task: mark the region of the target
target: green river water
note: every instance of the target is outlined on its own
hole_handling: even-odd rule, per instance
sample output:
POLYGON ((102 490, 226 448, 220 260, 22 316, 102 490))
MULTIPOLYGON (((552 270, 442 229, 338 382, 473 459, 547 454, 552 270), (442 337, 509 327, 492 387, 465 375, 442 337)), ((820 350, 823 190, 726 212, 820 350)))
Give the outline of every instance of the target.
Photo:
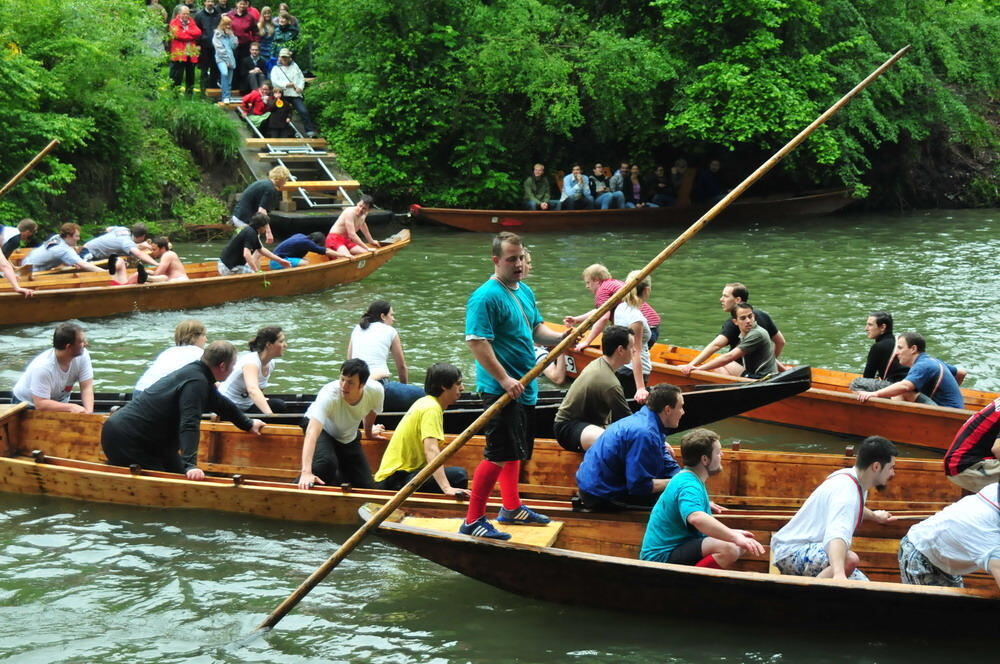
MULTIPOLYGON (((277 522, 217 513, 129 508, 0 493, 0 662, 742 662, 855 662, 930 661, 944 656, 933 639, 885 640, 874 627, 868 639, 840 640, 833 625, 807 635, 790 634, 779 624, 765 630, 741 627, 741 615, 720 616, 714 623, 685 623, 681 606, 676 619, 654 619, 530 601, 475 582, 377 541, 367 542, 270 635, 241 646, 230 643, 248 631, 349 535, 352 529, 277 522)), ((885 308, 895 313, 898 331, 915 329, 927 336, 930 353, 970 370, 966 386, 1000 391, 1000 359, 987 340, 999 320, 995 293, 1000 291, 998 209, 885 216, 846 216, 804 220, 763 219, 756 225, 708 227, 654 274, 651 303, 662 314, 661 340, 699 348, 716 334, 723 318, 717 299, 725 281, 741 280, 749 286, 752 303, 770 312, 787 339, 785 361, 857 372, 870 345, 862 330, 868 310, 885 308)), ((312 393, 337 375, 351 328, 372 299, 390 299, 415 382, 431 362, 449 359, 470 375, 473 362, 463 343, 464 299, 491 271, 488 236, 417 226, 412 245, 365 281, 322 293, 179 312, 136 314, 85 322, 99 390, 129 391, 150 360, 172 342, 172 329, 181 318, 197 317, 207 325, 210 338, 244 342, 263 324, 282 324, 291 346, 273 375, 271 391, 312 393)), ((643 265, 680 231, 664 230, 528 236, 535 269, 530 282, 548 320, 586 311, 593 303, 579 276, 585 265, 603 261, 618 278, 643 265)), ((733 419, 715 426, 727 440, 740 438, 753 448, 819 451, 842 450, 845 438, 733 419)), ((51 343, 51 325, 0 329, 0 387, 9 390, 26 363, 51 343)), ((217 256, 220 245, 194 244, 177 247, 187 260, 217 256)))

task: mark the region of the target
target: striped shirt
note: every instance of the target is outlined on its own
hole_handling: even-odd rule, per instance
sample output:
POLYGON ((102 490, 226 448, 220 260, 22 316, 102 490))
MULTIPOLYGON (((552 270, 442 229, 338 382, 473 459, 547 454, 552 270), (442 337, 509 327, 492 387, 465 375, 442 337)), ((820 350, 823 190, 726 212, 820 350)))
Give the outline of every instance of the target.
POLYGON ((993 458, 991 449, 1000 434, 1000 398, 997 398, 967 420, 958 432, 944 458, 945 472, 947 476, 955 476, 971 466, 987 458, 993 458))

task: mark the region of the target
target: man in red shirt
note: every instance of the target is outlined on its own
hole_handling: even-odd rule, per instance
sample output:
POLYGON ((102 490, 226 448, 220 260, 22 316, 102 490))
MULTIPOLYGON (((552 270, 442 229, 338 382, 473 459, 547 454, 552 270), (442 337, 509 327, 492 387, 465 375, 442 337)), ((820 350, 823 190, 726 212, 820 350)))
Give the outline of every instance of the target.
POLYGON ((976 493, 986 486, 1000 481, 1000 398, 997 398, 967 420, 960 429, 945 456, 944 461, 945 475, 954 483, 972 493, 976 493))
MULTIPOLYGON (((578 316, 568 316, 564 318, 564 324, 574 326, 583 321, 599 308, 625 284, 620 280, 614 279, 606 267, 601 264, 594 264, 587 267, 583 272, 583 280, 586 288, 594 294, 595 309, 578 316)), ((647 303, 641 304, 640 311, 648 322, 651 332, 647 346, 651 348, 659 337, 660 315, 647 303)), ((613 314, 613 309, 595 324, 586 338, 577 345, 577 351, 586 348, 601 333, 613 314)))

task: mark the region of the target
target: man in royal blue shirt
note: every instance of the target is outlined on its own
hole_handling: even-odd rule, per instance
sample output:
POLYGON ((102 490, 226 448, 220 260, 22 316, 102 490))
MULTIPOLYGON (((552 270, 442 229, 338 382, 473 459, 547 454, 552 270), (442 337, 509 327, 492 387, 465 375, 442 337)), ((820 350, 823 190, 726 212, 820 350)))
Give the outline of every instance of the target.
POLYGON ((686 468, 673 477, 651 512, 640 554, 642 560, 716 568, 729 568, 746 553, 760 555, 764 553, 764 548, 749 531, 731 529, 712 516, 712 507, 705 484, 708 478, 722 472, 722 450, 718 434, 706 429, 696 429, 684 435, 681 444, 681 454, 686 468))
POLYGON ((897 337, 896 354, 901 365, 910 369, 904 379, 873 392, 858 392, 858 399, 863 402, 872 397, 893 398, 921 403, 957 408, 964 408, 964 399, 959 386, 967 374, 966 370, 950 365, 927 354, 925 340, 918 332, 906 332, 897 337))
POLYGON ((612 423, 587 451, 576 475, 582 507, 589 509, 619 509, 633 507, 651 507, 672 477, 681 470, 666 442, 667 435, 676 428, 684 412, 684 400, 679 387, 662 383, 651 390, 645 406, 634 414, 612 423))
MULTIPOLYGON (((327 256, 331 261, 341 257, 333 250, 325 247, 325 235, 320 232, 315 232, 308 235, 298 233, 291 236, 283 241, 275 248, 274 253, 278 256, 287 260, 291 263, 291 267, 296 267, 302 263, 307 253, 311 252, 327 256)), ((271 269, 281 269, 283 266, 275 261, 271 261, 271 269)))

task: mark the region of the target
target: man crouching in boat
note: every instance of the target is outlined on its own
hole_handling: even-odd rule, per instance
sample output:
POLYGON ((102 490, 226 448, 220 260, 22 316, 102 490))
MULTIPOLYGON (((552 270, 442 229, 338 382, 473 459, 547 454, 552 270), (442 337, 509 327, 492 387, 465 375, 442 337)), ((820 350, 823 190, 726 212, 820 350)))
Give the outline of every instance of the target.
POLYGON ((594 510, 609 510, 652 507, 673 476, 681 470, 666 442, 667 435, 676 428, 684 412, 684 399, 678 386, 660 383, 651 390, 645 405, 637 412, 610 425, 587 451, 576 475, 581 503, 584 508, 594 510))
POLYGON ((110 464, 118 466, 137 464, 144 469, 185 474, 189 480, 203 480, 206 474, 197 466, 201 416, 203 412, 211 411, 245 431, 259 435, 264 426, 264 421, 249 418, 219 392, 214 383, 226 380, 236 363, 236 350, 232 343, 217 340, 207 346, 201 359, 190 363, 159 380, 107 419, 102 429, 101 444, 110 464))
POLYGON ((849 549, 854 532, 865 518, 884 525, 894 518, 885 510, 872 511, 864 505, 868 491, 873 487, 882 490, 893 476, 898 450, 892 442, 880 436, 870 436, 863 441, 858 451, 855 466, 834 472, 814 491, 790 521, 771 537, 773 563, 782 574, 868 581, 867 576, 858 568, 859 557, 849 549))
POLYGON ((763 328, 758 325, 754 309, 747 303, 740 302, 735 304, 731 310, 731 316, 739 330, 739 344, 728 352, 699 366, 694 366, 695 362, 684 366, 706 371, 713 370, 724 375, 740 375, 751 378, 760 378, 778 371, 775 349, 772 339, 763 328))
POLYGON ((705 483, 710 476, 716 475, 722 471, 722 449, 718 434, 706 429, 696 429, 686 434, 681 441, 681 454, 686 467, 671 479, 650 515, 639 558, 644 560, 702 567, 728 569, 745 554, 762 555, 765 549, 749 531, 731 529, 712 516, 711 504, 705 483))
POLYGON ((55 328, 51 348, 36 356, 28 365, 13 388, 13 403, 24 402, 39 410, 78 413, 94 413, 93 371, 85 333, 80 326, 70 323, 62 323, 55 328), (82 405, 69 402, 73 386, 79 381, 82 405))

